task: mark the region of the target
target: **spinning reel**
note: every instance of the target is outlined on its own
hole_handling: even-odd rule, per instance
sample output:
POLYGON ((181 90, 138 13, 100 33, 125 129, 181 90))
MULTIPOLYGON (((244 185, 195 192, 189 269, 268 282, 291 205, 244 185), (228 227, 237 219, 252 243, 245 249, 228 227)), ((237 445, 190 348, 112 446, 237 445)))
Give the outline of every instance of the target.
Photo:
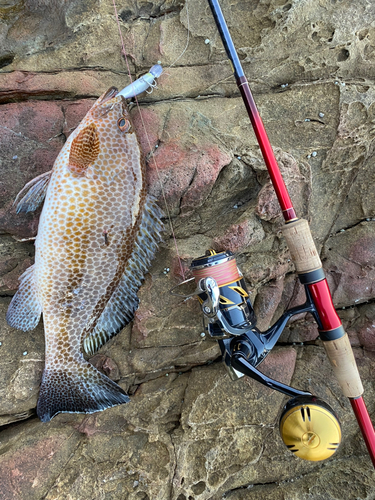
POLYGON ((319 325, 320 321, 307 286, 305 286, 306 302, 285 312, 274 325, 263 333, 256 328, 256 318, 243 277, 238 269, 233 253, 228 251, 219 253, 209 250, 206 255, 192 260, 191 269, 197 288, 193 295, 197 295, 203 312, 205 329, 208 334, 219 342, 224 363, 233 381, 246 375, 268 387, 292 397, 282 410, 279 426, 281 436, 287 448, 300 458, 312 461, 324 460, 332 456, 341 442, 341 430, 338 418, 328 404, 310 393, 299 390, 272 379, 260 372, 257 368, 275 345, 290 318, 297 314, 308 312, 314 316, 319 325))

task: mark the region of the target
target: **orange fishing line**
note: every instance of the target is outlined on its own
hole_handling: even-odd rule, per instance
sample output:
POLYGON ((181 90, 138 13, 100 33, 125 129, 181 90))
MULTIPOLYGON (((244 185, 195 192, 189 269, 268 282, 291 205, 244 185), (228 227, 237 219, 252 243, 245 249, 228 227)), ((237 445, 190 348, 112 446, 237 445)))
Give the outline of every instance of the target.
POLYGON ((193 269, 192 272, 197 285, 202 278, 210 277, 214 279, 217 283, 219 287, 224 285, 235 281, 239 281, 241 279, 238 270, 235 258, 233 260, 222 263, 215 266, 211 266, 201 269, 193 269))

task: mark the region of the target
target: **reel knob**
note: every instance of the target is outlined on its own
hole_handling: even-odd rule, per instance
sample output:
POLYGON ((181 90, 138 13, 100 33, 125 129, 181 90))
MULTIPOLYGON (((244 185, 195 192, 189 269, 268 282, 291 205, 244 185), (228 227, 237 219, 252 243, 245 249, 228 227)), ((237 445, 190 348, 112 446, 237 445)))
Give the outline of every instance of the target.
POLYGON ((280 419, 279 430, 284 443, 288 449, 301 459, 312 461, 319 461, 327 459, 335 453, 341 441, 341 427, 338 418, 330 406, 322 400, 314 396, 302 396, 290 399, 283 409, 280 419))

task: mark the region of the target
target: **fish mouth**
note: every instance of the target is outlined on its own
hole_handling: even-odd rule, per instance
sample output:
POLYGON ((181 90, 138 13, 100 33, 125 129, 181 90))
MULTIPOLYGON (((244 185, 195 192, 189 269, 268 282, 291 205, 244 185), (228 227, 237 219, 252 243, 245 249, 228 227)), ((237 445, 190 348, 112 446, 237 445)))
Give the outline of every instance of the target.
POLYGON ((117 88, 113 86, 108 89, 102 97, 100 103, 101 104, 102 104, 110 100, 118 95, 118 90, 117 88))

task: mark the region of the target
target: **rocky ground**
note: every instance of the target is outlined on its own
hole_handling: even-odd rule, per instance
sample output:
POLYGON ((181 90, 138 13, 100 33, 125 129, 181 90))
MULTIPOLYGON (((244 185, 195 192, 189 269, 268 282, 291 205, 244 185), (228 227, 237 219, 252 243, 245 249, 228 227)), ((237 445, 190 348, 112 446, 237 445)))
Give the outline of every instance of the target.
MULTIPOLYGON (((9 500, 209 500, 224 498, 235 500, 369 500, 375 498, 375 474, 349 404, 334 378, 311 317, 299 317, 288 325, 279 344, 261 366, 262 371, 283 382, 317 394, 332 406, 342 422, 343 442, 335 456, 324 462, 305 462, 296 458, 284 446, 278 432, 278 418, 287 398, 248 379, 231 382, 221 362, 217 342, 203 336, 199 303, 170 296, 168 291, 182 279, 168 222, 164 241, 139 293, 141 302, 134 321, 90 360, 131 394, 131 403, 93 415, 59 415, 45 425, 37 419, 35 410, 44 359, 43 325, 26 334, 6 326, 5 314, 22 272, 33 263, 33 241, 18 242, 36 235, 39 214, 16 215, 12 200, 27 181, 50 169, 65 140, 96 98, 112 84, 121 88, 129 84, 112 0, 0 0, 0 399, 0 497, 9 500)), ((222 6, 298 215, 308 218, 329 280, 335 305, 349 334, 363 381, 368 409, 375 421, 375 285, 375 171, 374 167, 375 73, 375 4, 370 0, 222 0, 222 6)), ((133 77, 137 77, 159 61, 166 69, 154 91, 139 98, 144 125, 136 105, 131 110, 148 163, 149 191, 158 197, 163 208, 162 188, 167 201, 184 268, 208 248, 234 250, 251 293, 260 328, 267 328, 284 310, 305 300, 281 233, 282 217, 208 6, 201 0, 117 0, 119 19, 133 77)))

